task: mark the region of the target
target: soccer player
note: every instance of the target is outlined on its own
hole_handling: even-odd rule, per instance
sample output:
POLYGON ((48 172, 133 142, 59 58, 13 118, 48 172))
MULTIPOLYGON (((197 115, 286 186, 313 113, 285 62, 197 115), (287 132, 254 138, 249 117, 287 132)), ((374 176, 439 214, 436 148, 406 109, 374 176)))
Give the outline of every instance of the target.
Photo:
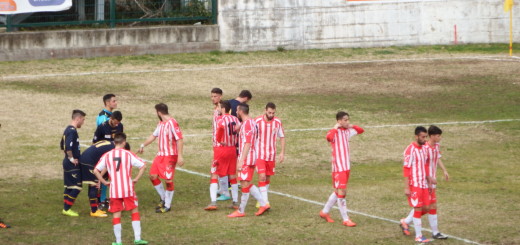
POLYGON ((62 163, 64 172, 64 207, 62 214, 69 216, 79 216, 78 213, 71 209, 77 197, 82 189, 81 178, 81 172, 79 164, 80 152, 79 136, 77 130, 83 125, 86 115, 83 111, 75 109, 72 113, 72 122, 65 128, 60 144, 61 150, 64 150, 64 158, 62 163))
MULTIPOLYGON (((403 173, 405 186, 404 191, 405 194, 408 198, 409 205, 413 208, 413 223, 415 227, 416 235, 415 241, 421 243, 429 243, 431 240, 422 235, 422 229, 421 216, 429 212, 430 198, 430 188, 431 180, 428 163, 428 154, 424 147, 427 137, 427 131, 425 127, 420 126, 415 128, 415 141, 410 144, 404 151, 404 162, 403 173)), ((409 236, 408 224, 402 220, 400 224, 404 234, 409 236)))
POLYGON ((237 108, 240 103, 248 103, 252 98, 253 97, 250 91, 248 90, 242 90, 238 96, 237 98, 229 100, 229 102, 231 106, 231 115, 235 116, 239 116, 237 114, 237 108))
POLYGON ((320 217, 331 223, 334 222, 329 215, 330 210, 337 202, 343 221, 343 225, 350 227, 357 226, 348 216, 346 202, 346 190, 350 172, 350 149, 349 142, 351 137, 363 133, 364 129, 356 125, 350 124, 350 117, 348 113, 340 110, 336 115, 337 124, 327 133, 326 138, 330 144, 332 149, 332 178, 334 191, 330 196, 324 207, 320 212, 320 217))
MULTIPOLYGON (((214 158, 213 161, 215 161, 216 154, 214 149, 219 145, 216 139, 217 123, 219 118, 222 114, 220 108, 219 103, 221 100, 223 92, 220 88, 213 88, 211 91, 211 99, 214 106, 212 123, 213 133, 212 139, 213 143, 214 158)), ((218 178, 220 188, 219 193, 220 195, 217 199, 217 201, 223 201, 231 199, 230 196, 228 182, 229 180, 227 174, 226 176, 218 178)))
POLYGON ((82 177, 82 183, 89 185, 88 194, 91 210, 90 216, 95 217, 107 217, 107 213, 98 208, 98 200, 97 196, 98 190, 98 181, 97 177, 93 173, 94 167, 99 161, 103 154, 104 154, 115 148, 115 145, 113 141, 101 140, 88 147, 81 155, 80 161, 80 165, 82 177))
POLYGON ((154 132, 140 147, 138 153, 142 153, 144 151, 144 147, 150 144, 157 138, 159 138, 158 146, 159 150, 153 161, 150 172, 150 179, 154 187, 160 196, 161 200, 156 209, 156 213, 164 213, 171 210, 171 205, 174 193, 174 179, 175 169, 177 165, 181 167, 184 165, 183 154, 183 138, 182 133, 176 120, 169 114, 167 105, 162 103, 155 105, 156 113, 160 120, 154 132), (162 183, 160 179, 164 179, 166 183, 166 191, 165 191, 162 183))
POLYGON ((131 211, 132 215, 132 225, 134 232, 134 244, 148 244, 148 242, 141 239, 141 230, 140 217, 138 209, 138 202, 134 187, 140 178, 144 174, 145 168, 145 163, 129 151, 125 150, 126 140, 126 135, 123 133, 117 133, 114 137, 115 149, 104 154, 94 169, 94 173, 98 180, 105 185, 110 186, 110 206, 109 211, 113 213, 113 230, 117 241, 112 245, 122 245, 121 233, 122 229, 121 222, 121 214, 123 210, 131 211), (100 173, 106 169, 110 177, 110 182, 106 181, 100 173), (132 179, 132 166, 139 168, 139 172, 136 177, 132 179))
POLYGON ((99 113, 96 119, 96 127, 109 120, 109 119, 112 114, 113 110, 117 109, 118 104, 117 102, 116 95, 112 94, 107 94, 103 96, 103 100, 105 108, 99 113))
POLYGON ((216 136, 217 145, 214 149, 214 160, 211 169, 210 192, 211 203, 204 209, 209 211, 217 209, 217 192, 218 188, 217 179, 219 176, 222 180, 224 176, 228 177, 231 183, 233 203, 232 206, 238 208, 238 185, 236 177, 237 157, 235 145, 238 143, 238 134, 235 130, 235 127, 239 122, 238 118, 229 114, 231 109, 230 105, 228 101, 221 101, 220 106, 222 115, 217 123, 216 136))
POLYGON ((239 159, 237 163, 237 169, 239 173, 239 178, 242 188, 241 202, 238 210, 235 211, 227 216, 232 218, 245 216, 245 210, 250 194, 259 201, 261 206, 255 214, 257 217, 269 209, 269 205, 263 200, 258 188, 253 184, 251 182, 254 173, 256 157, 255 147, 257 138, 258 130, 257 126, 253 119, 249 115, 249 106, 244 103, 240 103, 237 109, 237 115, 242 120, 242 124, 240 128, 239 149, 239 159))
POLYGON ((280 138, 280 142, 281 150, 279 156, 279 163, 284 162, 285 148, 285 138, 281 120, 275 116, 276 110, 276 105, 270 101, 266 105, 264 114, 256 118, 255 121, 258 126, 258 143, 256 148, 257 156, 256 166, 259 177, 259 181, 258 183, 259 189, 265 202, 271 206, 268 200, 268 192, 271 178, 275 173, 276 145, 276 137, 280 138))
MULTIPOLYGON (((442 168, 446 181, 450 180, 449 179, 449 175, 444 165, 441 160, 440 142, 442 137, 442 130, 438 127, 432 124, 428 129, 429 140, 422 146, 426 151, 428 155, 429 165, 429 171, 431 176, 432 182, 432 186, 430 196, 430 208, 428 217, 429 221, 432 231, 432 237, 435 239, 447 239, 447 236, 439 232, 438 228, 437 215, 437 209, 436 190, 437 180, 436 178, 437 166, 440 166, 442 168)), ((401 227, 405 235, 410 235, 408 228, 408 224, 412 223, 414 212, 413 208, 407 217, 401 220, 401 227)))
POLYGON ((124 128, 122 122, 121 124, 122 118, 122 113, 119 111, 114 111, 110 116, 108 121, 104 122, 98 126, 95 132, 93 139, 93 143, 95 143, 102 140, 106 140, 113 141, 113 136, 117 133, 123 132, 124 128))

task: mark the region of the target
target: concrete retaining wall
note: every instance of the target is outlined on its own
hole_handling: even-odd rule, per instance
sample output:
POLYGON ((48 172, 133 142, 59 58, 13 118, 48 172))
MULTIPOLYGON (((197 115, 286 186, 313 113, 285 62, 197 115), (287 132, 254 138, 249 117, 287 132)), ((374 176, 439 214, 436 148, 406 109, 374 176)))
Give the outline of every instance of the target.
POLYGON ((109 56, 119 55, 163 54, 189 52, 202 52, 220 49, 218 26, 214 25, 202 25, 200 26, 176 26, 110 29, 80 30, 56 31, 28 32, 0 33, 0 61, 26 60, 35 59, 62 58, 109 56))
MULTIPOLYGON (((362 47, 410 45, 452 44, 455 38, 454 30, 457 25, 457 38, 459 43, 509 43, 509 15, 503 11, 503 0, 391 0, 356 2, 341 0, 219 0, 219 22, 221 50, 258 50, 275 49, 280 46, 290 49, 362 47)), ((516 28, 514 32, 515 41, 520 42, 520 28, 516 28)), ((516 14, 514 20, 516 26, 520 25, 520 15, 516 14)), ((517 3, 514 8, 514 12, 518 13, 520 9, 517 3)))

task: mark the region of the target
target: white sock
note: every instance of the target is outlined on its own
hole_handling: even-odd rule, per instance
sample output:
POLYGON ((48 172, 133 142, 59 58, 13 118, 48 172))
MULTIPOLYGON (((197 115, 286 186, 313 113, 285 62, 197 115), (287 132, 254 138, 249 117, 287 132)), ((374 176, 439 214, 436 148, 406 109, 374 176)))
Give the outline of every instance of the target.
POLYGON ((241 213, 245 213, 245 209, 249 198, 250 193, 242 193, 240 206, 239 207, 239 212, 241 213))
POLYGON ((238 184, 232 184, 231 186, 232 192, 232 196, 233 202, 238 202, 238 184))
POLYGON ((322 211, 324 212, 322 213, 329 213, 331 208, 333 207, 337 200, 337 195, 333 192, 329 197, 328 201, 326 203, 322 211))
POLYGON ((225 195, 229 197, 230 196, 228 182, 228 176, 224 176, 219 178, 220 190, 220 194, 225 195))
POLYGON ((173 199, 174 191, 166 191, 165 194, 165 207, 167 208, 171 208, 171 204, 173 199))
POLYGON ((343 221, 347 221, 349 219, 347 209, 346 203, 346 199, 344 198, 338 198, 337 201, 338 206, 342 217, 343 219, 343 221))
POLYGON ((135 240, 141 240, 141 228, 140 221, 132 221, 132 225, 134 233, 135 240))
POLYGON ((113 225, 114 234, 116 238, 116 243, 121 243, 122 241, 122 237, 121 232, 122 234, 122 227, 120 222, 119 224, 113 225))
POLYGON ((432 233, 435 234, 439 233, 438 227, 437 214, 433 215, 429 214, 431 215, 428 215, 428 218, 430 226, 432 230, 432 233))
POLYGON ((259 189, 254 185, 253 184, 250 188, 250 192, 257 201, 259 201, 260 205, 261 206, 265 206, 266 204, 265 200, 263 199, 262 194, 261 194, 259 189))
POLYGON ((414 228, 415 226, 416 237, 422 237, 422 223, 421 218, 415 218, 414 216, 413 220, 414 228))
POLYGON ((261 194, 262 198, 265 202, 265 203, 269 203, 268 198, 268 194, 267 189, 264 185, 264 187, 259 187, 259 190, 261 194))
POLYGON ((165 198, 165 191, 162 183, 159 184, 155 186, 154 187, 159 195, 160 195, 161 200, 163 200, 164 202, 165 198))
POLYGON ((269 190, 270 184, 266 184, 266 189, 269 190))
POLYGON ((405 221, 404 219, 405 223, 409 224, 413 221, 413 217, 414 213, 415 212, 413 208, 412 209, 408 215, 405 219, 405 221))
POLYGON ((211 183, 210 186, 209 191, 210 189, 210 198, 212 203, 217 201, 216 198, 217 200, 218 184, 216 183, 211 183))

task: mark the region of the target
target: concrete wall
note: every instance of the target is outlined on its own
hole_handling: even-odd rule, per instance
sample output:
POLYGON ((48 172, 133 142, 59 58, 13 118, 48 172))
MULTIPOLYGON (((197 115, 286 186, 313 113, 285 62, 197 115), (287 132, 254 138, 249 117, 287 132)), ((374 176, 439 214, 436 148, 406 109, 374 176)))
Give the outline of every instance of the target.
POLYGON ((202 26, 176 26, 110 29, 79 30, 57 31, 29 32, 0 33, 0 61, 58 58, 89 57, 120 55, 163 54, 186 52, 200 52, 220 49, 218 26, 214 25, 202 26))
MULTIPOLYGON (((448 44, 454 43, 454 26, 457 25, 458 43, 509 43, 509 14, 503 11, 503 0, 392 0, 365 2, 349 2, 345 0, 219 0, 219 22, 221 50, 258 50, 275 49, 280 46, 290 49, 360 47, 448 44)), ((520 42, 520 28, 516 27, 514 32, 515 42, 520 42)), ((514 20, 516 26, 520 26, 520 15, 516 14, 514 20)), ((520 7, 516 4, 513 12, 519 13, 520 7)))

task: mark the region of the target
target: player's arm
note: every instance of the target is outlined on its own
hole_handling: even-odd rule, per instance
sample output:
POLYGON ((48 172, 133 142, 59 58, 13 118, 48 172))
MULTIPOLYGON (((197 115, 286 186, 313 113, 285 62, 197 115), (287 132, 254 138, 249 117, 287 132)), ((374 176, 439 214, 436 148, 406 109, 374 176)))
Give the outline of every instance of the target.
POLYGON ((216 131, 216 141, 220 143, 221 144, 223 144, 223 142, 222 142, 225 131, 224 126, 222 124, 218 124, 216 131))
POLYGON ((283 138, 280 138, 280 148, 281 148, 279 156, 279 161, 281 164, 284 160, 285 150, 285 137, 281 137, 283 138))
POLYGON ((176 141, 178 153, 178 157, 177 162, 178 166, 182 167, 184 165, 183 154, 183 139, 181 138, 176 141))
POLYGON ((251 143, 250 142, 246 142, 244 145, 244 147, 241 153, 239 161, 237 163, 237 170, 240 171, 241 171, 241 167, 245 161, 249 152, 251 147, 251 143))
POLYGON ((362 134, 364 131, 364 129, 356 125, 351 125, 351 128, 355 130, 357 133, 358 134, 362 134))
POLYGON ((104 135, 102 131, 100 126, 99 125, 96 129, 92 142, 93 143, 95 143, 103 139, 104 139, 104 135))
POLYGON ((444 176, 446 181, 449 181, 449 175, 447 170, 442 162, 442 161, 439 157, 438 162, 438 164, 441 168, 443 170, 444 176))
POLYGON ((149 136, 148 139, 147 139, 141 144, 139 149, 137 153, 143 153, 144 151, 144 147, 145 147, 150 144, 157 138, 156 136, 152 134, 152 135, 149 136))
POLYGON ((411 172, 411 162, 413 161, 413 157, 412 156, 410 146, 405 150, 404 155, 403 171, 404 183, 404 193, 408 198, 410 195, 410 177, 412 173, 411 172))
POLYGON ((98 126, 102 124, 103 123, 108 120, 108 117, 105 115, 98 115, 97 119, 96 120, 96 126, 98 126))
POLYGON ((338 131, 337 132, 339 125, 340 124, 336 124, 333 129, 329 130, 329 131, 326 136, 327 141, 329 142, 333 142, 334 138, 336 135, 338 131))
POLYGON ((77 165, 78 165, 79 161, 76 157, 75 159, 73 153, 72 149, 72 146, 77 139, 77 135, 74 134, 75 131, 69 131, 65 137, 65 151, 68 159, 72 164, 77 165))

